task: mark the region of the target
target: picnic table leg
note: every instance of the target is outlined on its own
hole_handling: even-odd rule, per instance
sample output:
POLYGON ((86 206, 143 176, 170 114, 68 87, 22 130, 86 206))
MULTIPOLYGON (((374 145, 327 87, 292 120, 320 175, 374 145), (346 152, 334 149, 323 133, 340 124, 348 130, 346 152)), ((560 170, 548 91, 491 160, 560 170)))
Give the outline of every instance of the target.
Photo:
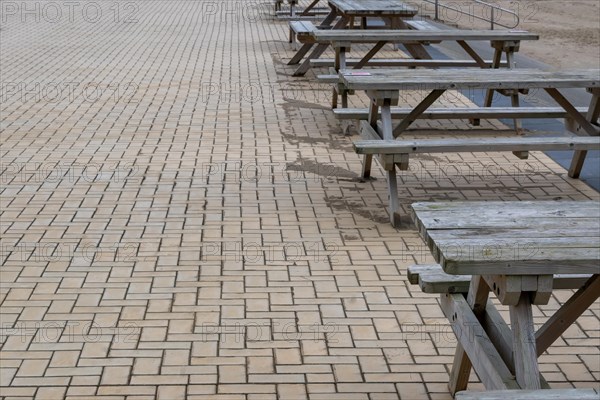
MULTIPOLYGON (((509 70, 513 68, 514 58, 514 54, 511 48, 506 48, 506 57, 509 70)), ((520 92, 516 91, 511 94, 511 107, 519 107, 519 93, 520 92)), ((513 121, 515 130, 517 134, 522 134, 522 125, 520 119, 515 118, 513 121)), ((527 152, 520 152, 517 154, 519 157, 524 159, 527 158, 527 152), (521 153, 525 154, 519 155, 521 153)))
MULTIPOLYGON (((371 99, 369 110, 368 122, 377 132, 377 123, 379 107, 377 103, 374 99, 371 99)), ((366 179, 370 177, 371 168, 373 155, 371 154, 366 154, 363 159, 362 175, 361 173, 362 178, 366 179)))
MULTIPOLYGON (((398 191, 396 169, 395 164, 391 163, 391 169, 387 171, 387 178, 389 198, 389 209, 390 221, 393 227, 400 227, 400 208, 398 196, 398 191)), ((381 135, 384 140, 393 140, 394 138, 393 133, 391 111, 391 99, 384 99, 381 109, 382 130, 381 135)))
POLYGON ((428 108, 445 92, 445 89, 435 89, 411 111, 393 130, 393 136, 394 138, 398 136, 405 130, 428 108))
MULTIPOLYGON (((493 60, 491 68, 499 68, 500 63, 501 61, 502 53, 502 49, 500 48, 495 48, 493 60)), ((491 106, 493 101, 494 91, 493 89, 488 89, 486 93, 485 99, 484 102, 484 107, 489 107, 491 106)))
POLYGON ((309 15, 310 10, 311 10, 317 5, 320 0, 314 0, 309 6, 302 11, 300 15, 306 16, 304 15, 309 15))
POLYGON ((329 13, 324 19, 318 26, 320 28, 326 28, 331 26, 331 24, 336 18, 338 14, 337 14, 336 10, 332 9, 329 13))
MULTIPOLYGON (((317 58, 321 56, 330 45, 327 43, 319 43, 312 52, 302 63, 296 70, 293 74, 293 76, 304 76, 306 72, 310 69, 310 61, 317 58)), ((332 29, 341 29, 348 24, 348 17, 341 17, 339 21, 334 25, 332 29)))
POLYGON ((388 42, 386 41, 380 41, 376 43, 374 47, 370 49, 368 53, 352 68, 354 69, 359 69, 363 68, 374 55, 388 42))
MULTIPOLYGON (((335 59, 334 68, 337 73, 341 70, 345 70, 347 66, 346 63, 346 53, 349 48, 349 44, 342 43, 335 48, 335 59)), ((338 85, 338 90, 334 90, 333 97, 334 95, 335 99, 331 104, 335 104, 335 109, 337 106, 337 101, 338 91, 342 99, 342 108, 348 108, 348 91, 344 88, 338 85)))
POLYGON ((518 304, 509 306, 510 316, 513 335, 513 349, 516 380, 522 389, 533 390, 541 389, 539 369, 537 358, 536 346, 532 312, 531 296, 529 292, 522 292, 518 304))
MULTIPOLYGON (((596 122, 600 116, 600 90, 596 88, 591 89, 593 96, 589 106, 588 111, 586 116, 586 120, 592 123, 596 122)), ((574 178, 578 178, 580 174, 584 162, 588 151, 575 151, 568 173, 568 176, 574 178)))
POLYGON ((535 335, 536 337, 536 345, 537 355, 539 356, 575 322, 579 316, 591 306, 600 296, 600 275, 594 275, 556 312, 550 317, 543 326, 539 328, 535 335))
MULTIPOLYGON (((314 45, 313 43, 305 43, 288 62, 287 65, 294 65, 299 64, 302 59, 314 45)), ((292 43, 293 39, 293 31, 290 31, 290 43, 292 43)))
MULTIPOLYGON (((458 341, 450 375, 449 388, 452 395, 456 394, 459 391, 466 390, 467 388, 472 365, 462 345, 458 341)), ((467 298, 467 302, 473 311, 477 318, 481 320, 486 311, 486 306, 489 295, 489 286, 481 276, 474 276, 471 280, 470 286, 467 298)))
MULTIPOLYGON (((427 51, 423 45, 419 44, 404 44, 404 46, 410 55, 415 59, 432 59, 431 55, 427 51)), ((409 29, 408 25, 400 18, 395 18, 390 18, 391 29, 409 29)), ((399 47, 395 46, 395 50, 399 47)))

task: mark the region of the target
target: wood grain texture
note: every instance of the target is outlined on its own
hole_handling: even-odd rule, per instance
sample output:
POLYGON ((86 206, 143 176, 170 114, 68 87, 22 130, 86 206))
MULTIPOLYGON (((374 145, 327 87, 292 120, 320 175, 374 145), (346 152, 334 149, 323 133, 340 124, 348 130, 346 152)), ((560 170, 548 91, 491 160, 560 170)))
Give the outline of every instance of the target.
POLYGON ((412 208, 413 219, 419 231, 430 248, 436 261, 441 264, 445 272, 452 274, 534 275, 545 274, 600 274, 600 208, 595 201, 524 201, 520 202, 475 202, 413 203, 412 208))
MULTIPOLYGON (((460 41, 523 40, 535 40, 540 39, 538 35, 523 31, 481 30, 435 30, 423 29, 417 30, 391 29, 381 30, 377 29, 365 30, 349 29, 347 30, 314 30, 309 34, 317 41, 335 42, 342 41, 349 41, 353 43, 372 43, 380 41, 403 42, 437 42, 447 40, 460 41)), ((409 21, 411 26, 420 21, 409 21)))
POLYGON ((370 90, 416 90, 481 89, 502 89, 565 88, 588 88, 600 86, 600 70, 589 69, 585 70, 553 71, 545 71, 533 69, 488 69, 448 70, 426 69, 413 70, 399 69, 371 69, 362 70, 362 74, 368 71, 369 75, 354 75, 342 72, 340 77, 349 89, 370 90))
POLYGON ((402 1, 398 0, 329 0, 329 5, 344 15, 353 16, 388 16, 411 17, 417 14, 418 10, 402 1))
MULTIPOLYGON (((476 107, 472 108, 430 108, 419 116, 419 119, 469 119, 474 118, 487 119, 510 118, 563 118, 568 114, 560 107, 521 107, 517 109, 510 107, 476 107)), ((346 108, 333 110, 335 116, 339 119, 353 119, 366 120, 368 117, 368 109, 362 108, 346 108)), ((391 114, 393 119, 401 119, 406 117, 412 109, 395 107, 391 109, 391 114)), ((319 75, 319 77, 328 77, 323 82, 332 83, 336 83, 339 78, 335 75, 319 75)), ((587 107, 577 107, 578 111, 586 113, 587 107)))

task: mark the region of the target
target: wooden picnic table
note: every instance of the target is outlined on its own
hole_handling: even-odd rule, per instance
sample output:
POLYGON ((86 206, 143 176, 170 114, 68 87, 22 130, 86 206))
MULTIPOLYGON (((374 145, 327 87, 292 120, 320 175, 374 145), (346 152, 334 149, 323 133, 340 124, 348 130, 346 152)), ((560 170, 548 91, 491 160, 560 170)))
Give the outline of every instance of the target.
MULTIPOLYGON (((364 28, 367 28, 367 17, 377 17, 387 21, 392 29, 408 29, 408 26, 403 22, 403 18, 412 18, 417 14, 418 10, 399 0, 329 0, 328 3, 331 9, 330 13, 328 14, 318 27, 321 29, 329 29, 336 30, 343 29, 352 21, 356 18, 362 18, 364 28)), ((295 76, 301 76, 305 74, 310 67, 310 60, 320 57, 329 45, 326 43, 305 43, 298 51, 294 57, 290 60, 289 64, 294 64, 298 62, 314 47, 311 53, 301 64, 293 74, 295 76)), ((410 45, 414 52, 422 52, 425 50, 419 50, 420 44, 410 45)))
MULTIPOLYGON (((533 390, 550 388, 539 371, 537 358, 590 307, 600 294, 600 204, 596 201, 537 201, 493 202, 426 202, 412 204, 412 214, 416 227, 437 261, 447 274, 472 275, 467 295, 450 291, 441 294, 441 306, 458 340, 457 347, 450 377, 450 387, 453 394, 466 388, 472 366, 487 390, 528 389, 533 390), (591 274, 588 280, 536 331, 532 314, 532 305, 543 305, 549 302, 553 289, 553 274, 562 274, 563 278, 577 274, 591 274), (510 328, 488 298, 491 292, 502 304, 508 306, 510 314, 510 328)), ((545 398, 542 391, 537 398, 545 398)))
MULTIPOLYGON (((369 178, 373 154, 378 154, 387 175, 390 204, 390 220, 395 227, 400 224, 400 217, 395 166, 406 171, 410 154, 447 152, 513 151, 517 157, 526 158, 528 150, 576 150, 569 171, 569 177, 578 178, 586 156, 586 149, 598 149, 600 130, 597 121, 600 114, 600 70, 545 71, 530 69, 462 69, 434 70, 380 69, 355 72, 342 71, 339 75, 340 82, 349 90, 365 90, 370 99, 370 107, 368 111, 368 121, 361 121, 361 137, 366 140, 354 142, 355 151, 365 155, 362 174, 363 178, 369 178), (555 100, 568 116, 565 120, 570 137, 559 137, 555 134, 547 137, 534 137, 518 136, 513 139, 479 137, 464 139, 451 138, 442 140, 421 139, 417 140, 401 140, 396 139, 436 101, 445 91, 463 89, 501 90, 511 95, 531 89, 543 89, 555 100), (422 101, 405 114, 397 125, 393 127, 392 106, 399 103, 399 92, 404 90, 428 92, 422 101), (592 94, 592 100, 585 115, 571 104, 558 90, 566 88, 587 88, 592 94)), ((458 118, 463 119, 467 113, 473 118, 484 118, 493 115, 493 107, 478 107, 458 108, 454 107, 441 111, 446 119, 458 118)), ((525 117, 514 107, 513 118, 525 117)), ((546 117, 547 109, 541 109, 537 117, 546 117)), ((526 115, 530 117, 537 114, 529 108, 526 115)), ((502 109, 503 115, 510 115, 510 110, 502 109)))
MULTIPOLYGON (((334 69, 338 72, 350 66, 354 69, 358 69, 372 65, 372 59, 382 47, 388 43, 401 43, 407 46, 421 42, 436 43, 443 41, 456 41, 472 60, 433 60, 425 50, 425 55, 419 54, 414 58, 422 60, 416 63, 414 59, 390 60, 375 60, 374 64, 382 63, 387 66, 404 66, 449 67, 472 66, 483 68, 498 68, 505 65, 509 69, 514 67, 514 53, 519 50, 520 42, 524 40, 538 40, 540 36, 521 30, 473 30, 437 29, 421 30, 383 30, 379 31, 371 30, 314 30, 308 34, 316 43, 329 42, 336 50, 334 65, 334 69), (359 61, 347 62, 346 54, 352 45, 360 43, 376 43, 359 61), (492 60, 484 60, 468 42, 472 41, 489 41, 494 51, 494 56, 492 60), (502 64, 502 53, 506 54, 506 62, 502 64)), ((342 96, 342 107, 347 108, 347 90, 340 86, 339 91, 342 96)), ((337 108, 337 89, 332 102, 332 108, 337 108)), ((488 93, 485 102, 487 106, 491 106, 492 96, 488 93)), ((321 78, 329 79, 328 75, 321 78)))

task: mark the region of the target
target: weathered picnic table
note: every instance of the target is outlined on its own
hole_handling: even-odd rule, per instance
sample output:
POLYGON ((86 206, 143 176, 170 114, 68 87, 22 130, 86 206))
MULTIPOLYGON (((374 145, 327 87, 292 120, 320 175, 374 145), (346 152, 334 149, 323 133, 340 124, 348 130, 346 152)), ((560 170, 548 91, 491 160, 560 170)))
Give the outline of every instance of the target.
MULTIPOLYGON (((427 202, 411 204, 413 219, 420 234, 444 272, 433 272, 462 280, 461 276, 470 275, 469 292, 454 290, 450 278, 446 287, 439 278, 437 285, 441 294, 441 306, 458 340, 450 380, 450 389, 453 394, 466 388, 472 366, 487 390, 529 389, 534 390, 550 388, 539 371, 537 358, 591 306, 600 295, 600 207, 598 201, 539 201, 493 202, 427 202), (547 304, 554 289, 574 288, 578 290, 535 332, 531 306, 547 304), (501 303, 509 307, 511 329, 489 299, 491 292, 501 303)), ((534 392, 499 392, 489 397, 472 395, 460 397, 466 399, 487 398, 534 399, 551 398, 570 399, 597 398, 597 392, 587 391, 576 393, 564 392, 558 397, 544 397, 544 390, 533 396, 534 392)), ((433 266, 420 270, 424 276, 428 275, 427 270, 433 266)))
MULTIPOLYGON (((399 225, 400 215, 397 188, 396 165, 402 170, 408 169, 409 154, 447 152, 513 151, 519 158, 526 158, 529 150, 576 150, 569 171, 569 176, 575 178, 579 176, 588 149, 600 149, 600 128, 597 123, 600 112, 600 70, 581 70, 556 72, 527 69, 497 69, 401 70, 381 69, 356 72, 340 72, 339 80, 348 90, 365 90, 370 99, 367 121, 361 121, 360 132, 363 140, 354 142, 355 152, 365 155, 362 174, 363 178, 369 178, 373 154, 380 155, 380 161, 387 174, 390 203, 390 220, 394 226, 399 225), (510 91, 515 92, 532 89, 544 89, 563 109, 569 137, 555 135, 539 137, 517 136, 513 138, 491 138, 481 137, 437 139, 400 140, 396 139, 436 101, 446 90, 477 89, 510 91), (402 119, 394 128, 392 106, 399 103, 399 92, 405 90, 429 93, 418 105, 396 115, 402 119), (594 95, 585 115, 571 104, 558 90, 566 88, 586 88, 594 95)), ((428 112, 430 118, 440 116, 445 119, 457 119, 494 118, 496 107, 470 107, 466 108, 439 108, 428 112)), ((497 109, 497 114, 510 118, 533 118, 556 117, 556 110, 545 108, 538 109, 529 107, 522 112, 518 107, 497 109)))
MULTIPOLYGON (((313 30, 308 35, 317 43, 329 43, 336 51, 335 60, 333 65, 336 72, 343 70, 350 66, 357 69, 373 65, 398 66, 455 67, 473 66, 483 68, 499 68, 502 64, 502 53, 506 55, 505 67, 514 68, 514 53, 519 50, 520 42, 524 40, 538 40, 539 36, 526 31, 504 30, 486 30, 426 29, 424 30, 346 30, 342 31, 334 30, 313 30), (426 50, 418 62, 414 59, 371 61, 377 52, 387 43, 415 44, 424 42, 433 43, 438 43, 444 41, 456 41, 465 51, 472 60, 432 60, 426 50), (352 45, 361 43, 376 43, 364 57, 357 61, 347 62, 346 55, 352 45), (492 60, 485 60, 474 50, 468 41, 489 41, 494 49, 494 56, 492 60)), ((342 94, 342 107, 347 108, 347 90, 342 87, 335 87, 332 105, 334 109, 337 105, 337 93, 342 94)), ((492 95, 486 101, 487 106, 491 105, 492 95)), ((336 77, 321 76, 321 78, 327 80, 336 77)), ((320 61, 327 60, 313 60, 313 65, 320 61)))
MULTIPOLYGON (((325 18, 317 28, 322 29, 340 30, 345 28, 348 24, 356 18, 361 18, 363 22, 363 28, 368 28, 367 23, 367 17, 377 17, 386 21, 392 29, 409 29, 403 19, 406 18, 413 18, 417 13, 417 9, 410 6, 399 0, 328 0, 331 11, 325 18)), ((293 75, 298 76, 304 75, 310 67, 310 61, 321 56, 330 44, 324 43, 304 43, 288 63, 290 65, 298 64, 311 49, 313 49, 296 70, 293 75)), ((409 45, 414 53, 425 50, 419 50, 422 46, 419 44, 409 45)))

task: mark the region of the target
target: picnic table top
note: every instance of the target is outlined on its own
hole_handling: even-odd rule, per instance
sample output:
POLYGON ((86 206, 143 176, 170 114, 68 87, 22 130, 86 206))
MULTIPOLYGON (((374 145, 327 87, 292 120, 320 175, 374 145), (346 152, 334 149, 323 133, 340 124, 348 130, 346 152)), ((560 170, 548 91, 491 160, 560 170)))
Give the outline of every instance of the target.
POLYGON ((401 16, 412 17, 418 13, 418 10, 402 1, 398 0, 329 0, 329 5, 344 14, 350 16, 367 16, 371 15, 378 16, 401 16))
POLYGON ((436 260, 447 273, 481 275, 485 274, 526 275, 563 274, 600 274, 600 204, 596 201, 534 201, 482 202, 419 202, 412 205, 413 220, 436 260))
POLYGON ((387 40, 411 40, 415 41, 424 40, 495 40, 499 41, 510 40, 538 40, 539 36, 530 32, 518 30, 461 30, 451 29, 426 31, 399 29, 379 30, 366 30, 362 29, 346 30, 323 30, 315 29, 309 35, 320 41, 343 41, 347 40, 358 41, 363 40, 371 42, 374 40, 382 41, 387 40))
POLYGON ((594 69, 559 71, 545 71, 534 69, 451 69, 370 69, 353 72, 345 71, 340 71, 340 79, 348 89, 369 90, 424 90, 472 88, 505 89, 544 88, 587 88, 600 86, 600 70, 594 69))

